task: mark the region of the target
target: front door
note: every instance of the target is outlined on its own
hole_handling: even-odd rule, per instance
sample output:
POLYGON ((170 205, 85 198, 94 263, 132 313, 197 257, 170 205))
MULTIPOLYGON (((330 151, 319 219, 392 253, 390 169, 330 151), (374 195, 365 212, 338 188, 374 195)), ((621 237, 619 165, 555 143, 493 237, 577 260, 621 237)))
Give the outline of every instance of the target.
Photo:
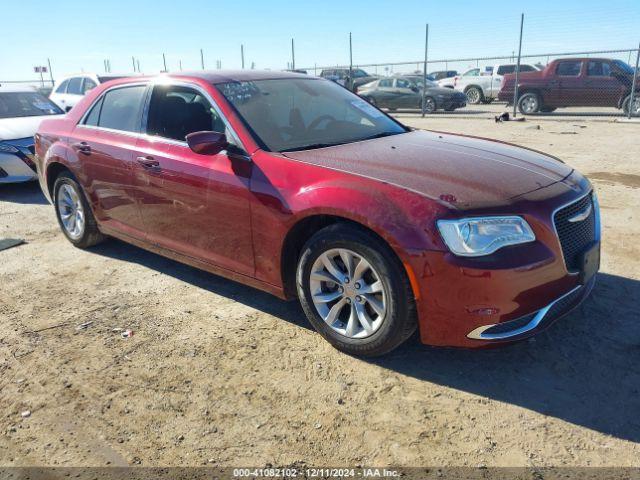
POLYGON ((133 168, 138 194, 140 212, 144 222, 148 241, 161 247, 246 275, 254 275, 253 253, 251 239, 249 175, 250 169, 237 167, 224 151, 216 155, 203 155, 194 153, 186 143, 186 134, 198 131, 225 131, 233 142, 233 135, 205 92, 196 86, 180 85, 155 85, 149 102, 146 135, 138 139, 133 168))

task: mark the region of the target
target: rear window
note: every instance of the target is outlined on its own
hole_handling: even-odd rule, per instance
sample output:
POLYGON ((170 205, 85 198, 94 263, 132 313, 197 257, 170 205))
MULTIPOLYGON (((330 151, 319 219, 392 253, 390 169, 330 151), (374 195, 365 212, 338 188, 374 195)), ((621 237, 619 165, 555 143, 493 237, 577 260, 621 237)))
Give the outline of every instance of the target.
POLYGON ((562 76, 579 76, 581 68, 581 61, 567 61, 565 62, 560 62, 557 67, 556 71, 557 75, 562 76))
POLYGON ((587 75, 592 76, 611 76, 611 66, 608 62, 596 61, 589 61, 587 68, 587 75))
POLYGON ((48 99, 37 92, 4 92, 0 94, 0 118, 11 118, 37 116, 63 114, 62 110, 48 99))
MULTIPOLYGON (((103 95, 102 103, 97 124, 99 127, 131 132, 139 132, 141 120, 141 113, 146 86, 145 85, 126 87, 110 90, 103 95)), ((86 120, 95 118, 93 109, 86 120)))

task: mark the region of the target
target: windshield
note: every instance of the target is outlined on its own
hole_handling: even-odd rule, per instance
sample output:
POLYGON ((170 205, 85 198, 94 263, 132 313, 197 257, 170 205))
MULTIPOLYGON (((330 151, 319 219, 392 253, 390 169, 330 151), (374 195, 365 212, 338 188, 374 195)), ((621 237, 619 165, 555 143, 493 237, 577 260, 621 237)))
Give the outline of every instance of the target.
POLYGON ((226 83, 216 85, 228 101, 233 105, 244 122, 266 149, 273 151, 303 150, 347 143, 407 132, 405 128, 369 103, 333 82, 323 80, 290 78, 226 83))
POLYGON ((2 92, 0 95, 0 118, 10 118, 62 114, 62 110, 42 95, 36 92, 2 92))
POLYGON ((614 63, 625 73, 627 73, 633 75, 634 73, 634 69, 629 65, 623 61, 619 60, 614 60, 614 63))

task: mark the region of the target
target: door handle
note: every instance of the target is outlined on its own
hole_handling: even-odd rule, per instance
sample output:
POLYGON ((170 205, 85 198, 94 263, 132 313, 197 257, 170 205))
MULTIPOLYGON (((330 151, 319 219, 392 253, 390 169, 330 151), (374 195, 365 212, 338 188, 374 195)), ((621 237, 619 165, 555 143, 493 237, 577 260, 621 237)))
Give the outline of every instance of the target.
POLYGON ((150 156, 138 156, 136 159, 138 163, 140 163, 144 168, 151 169, 158 169, 160 165, 160 163, 152 157, 150 156))
POLYGON ((83 141, 78 143, 73 144, 73 147, 77 149, 80 153, 86 154, 90 154, 91 152, 91 146, 86 142, 83 141))

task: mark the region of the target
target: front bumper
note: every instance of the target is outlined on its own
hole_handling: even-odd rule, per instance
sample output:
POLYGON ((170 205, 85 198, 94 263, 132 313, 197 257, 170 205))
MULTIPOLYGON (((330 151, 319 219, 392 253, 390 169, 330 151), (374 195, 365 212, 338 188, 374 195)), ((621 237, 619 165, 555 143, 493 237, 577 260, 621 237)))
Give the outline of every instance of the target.
MULTIPOLYGON (((592 187, 583 179, 570 190, 560 183, 532 193, 509 207, 514 212, 524 217, 537 235, 535 242, 505 248, 484 257, 458 257, 447 251, 416 251, 409 257, 410 275, 414 275, 420 335, 421 341, 427 345, 479 348, 529 337, 541 331, 581 303, 592 290, 597 266, 578 271, 566 264, 561 241, 554 222, 558 212, 564 212, 567 206, 572 206, 589 195, 592 187)), ((584 253, 594 250, 600 239, 599 213, 596 199, 592 203, 597 226, 591 247, 578 250, 584 253)), ((481 212, 505 214, 501 206, 499 212, 481 212)))
POLYGON ((37 176, 36 171, 27 164, 20 154, 6 153, 0 153, 0 184, 5 183, 14 183, 35 180, 37 176))

